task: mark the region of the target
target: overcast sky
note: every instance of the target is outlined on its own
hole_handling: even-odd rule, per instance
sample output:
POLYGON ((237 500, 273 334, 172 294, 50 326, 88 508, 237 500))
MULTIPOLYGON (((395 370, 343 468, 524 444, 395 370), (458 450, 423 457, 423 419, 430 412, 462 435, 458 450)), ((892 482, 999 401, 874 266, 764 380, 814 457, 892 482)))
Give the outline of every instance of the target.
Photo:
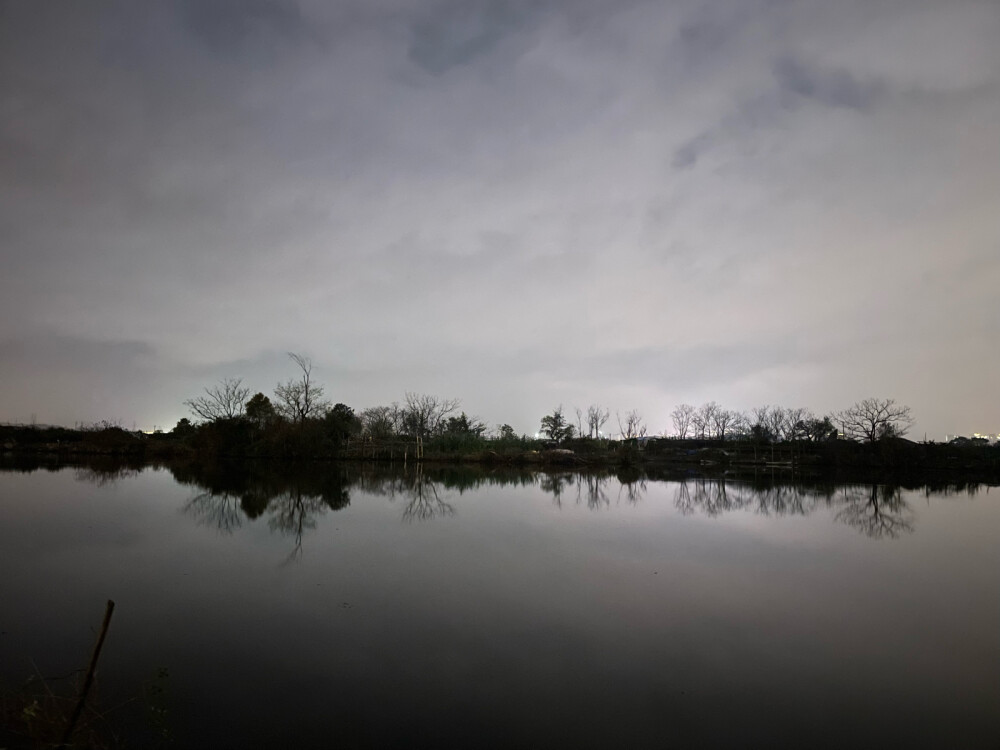
POLYGON ((1000 430, 1000 8, 996 0, 691 0, 678 2, 491 0, 39 2, 0 3, 0 420, 71 424, 106 419, 168 429, 187 412, 182 402, 223 377, 237 377, 264 393, 295 372, 288 350, 311 356, 328 396, 358 409, 403 399, 406 390, 457 398, 471 415, 534 433, 544 412, 594 403, 643 413, 652 434, 668 430, 675 405, 715 400, 732 409, 773 403, 830 412, 869 396, 891 397, 913 408, 913 437, 1000 430))

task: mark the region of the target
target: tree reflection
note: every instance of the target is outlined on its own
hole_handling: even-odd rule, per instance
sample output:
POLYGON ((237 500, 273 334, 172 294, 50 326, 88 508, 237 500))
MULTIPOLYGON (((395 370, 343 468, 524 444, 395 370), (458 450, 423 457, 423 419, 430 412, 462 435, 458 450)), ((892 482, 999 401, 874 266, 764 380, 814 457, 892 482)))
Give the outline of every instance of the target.
POLYGON ((359 487, 369 494, 383 496, 393 503, 398 497, 405 501, 402 516, 403 521, 426 521, 439 517, 452 516, 456 512, 454 506, 445 500, 444 490, 456 489, 461 493, 486 481, 486 475, 480 473, 478 477, 470 473, 466 467, 439 467, 435 470, 427 471, 421 462, 401 472, 388 471, 368 466, 358 474, 356 481, 359 487))
POLYGON ((912 511, 904 499, 900 487, 892 485, 853 485, 753 484, 713 479, 693 479, 677 483, 674 498, 675 507, 684 515, 700 512, 713 517, 733 511, 750 511, 760 515, 786 516, 791 515, 806 516, 821 507, 839 508, 835 516, 836 520, 857 529, 871 538, 898 538, 901 534, 913 532, 912 511))
POLYGON ((242 520, 245 513, 241 505, 239 497, 228 493, 214 494, 210 492, 203 492, 191 498, 184 506, 183 512, 192 515, 200 525, 215 527, 220 533, 229 534, 242 525, 242 520))
POLYGON ((455 512, 454 507, 442 498, 435 483, 423 475, 419 468, 414 478, 405 488, 410 499, 403 510, 403 519, 408 522, 416 521, 426 521, 441 516, 452 516, 455 512))
MULTIPOLYGON (((662 482, 673 492, 673 503, 681 514, 702 513, 713 518, 739 510, 765 516, 806 516, 823 507, 830 510, 836 520, 874 539, 894 539, 914 531, 914 514, 905 499, 902 486, 873 483, 845 485, 822 479, 797 483, 783 482, 771 473, 738 478, 693 476, 689 473, 632 466, 619 467, 616 474, 606 470, 548 472, 526 467, 413 464, 400 466, 369 464, 224 463, 174 463, 166 466, 178 482, 198 488, 182 509, 200 524, 213 527, 223 534, 232 534, 247 522, 264 516, 273 532, 288 535, 293 543, 292 560, 301 556, 304 536, 317 526, 317 519, 326 512, 346 507, 350 502, 349 487, 356 486, 368 493, 403 500, 402 519, 409 522, 452 516, 457 512, 447 495, 485 487, 539 487, 559 508, 568 497, 591 510, 605 509, 616 503, 639 504, 653 485, 662 482)), ((103 458, 83 465, 74 464, 78 479, 103 486, 134 475, 144 468, 131 462, 103 458)), ((921 482, 906 488, 946 496, 960 493, 973 496, 990 486, 965 480, 927 485, 921 482)), ((16 470, 59 469, 58 465, 13 463, 16 470)))
POLYGON ((828 499, 829 494, 826 489, 787 484, 759 485, 722 480, 696 479, 678 483, 675 493, 674 504, 682 514, 689 514, 699 511, 712 516, 734 511, 750 511, 760 515, 808 515, 828 499))
POLYGON ((694 479, 679 483, 675 493, 675 506, 682 514, 687 515, 691 514, 698 510, 710 516, 716 516, 724 512, 740 509, 747 507, 746 497, 739 493, 730 493, 728 482, 705 479, 694 479))
POLYGON ((316 529, 316 517, 325 511, 327 504, 322 496, 304 494, 300 489, 296 488, 271 499, 267 508, 269 515, 268 524, 271 529, 293 537, 294 547, 286 561, 298 560, 302 554, 302 540, 304 531, 316 529))
POLYGON ((646 478, 642 472, 637 467, 624 467, 617 473, 617 478, 620 484, 618 496, 620 500, 624 491, 626 503, 634 505, 641 501, 645 495, 647 489, 646 478))
POLYGON ((889 538, 894 539, 905 533, 913 533, 912 510, 903 498, 899 487, 887 485, 872 485, 868 487, 844 487, 842 493, 842 501, 845 505, 837 514, 836 519, 858 530, 868 536, 876 539, 889 538))
POLYGON ((597 510, 610 506, 610 499, 607 493, 606 488, 608 477, 589 473, 577 475, 577 503, 581 503, 581 498, 585 498, 588 509, 597 510))
POLYGON ((222 533, 231 534, 243 524, 244 518, 251 520, 266 515, 271 530, 291 537, 294 543, 288 561, 294 561, 302 556, 304 533, 317 527, 317 518, 328 510, 339 510, 350 504, 349 484, 341 467, 321 467, 284 464, 276 467, 248 464, 229 465, 216 463, 208 466, 192 465, 171 466, 171 470, 177 482, 194 486, 202 491, 186 502, 183 510, 197 519, 200 524, 214 527, 222 533))
POLYGON ((77 480, 84 481, 99 487, 113 486, 121 480, 138 476, 142 472, 142 467, 112 461, 110 462, 95 462, 84 466, 76 467, 75 476, 77 480))
POLYGON ((574 477, 570 474, 550 473, 541 474, 539 484, 542 491, 552 494, 553 498, 553 503, 560 508, 562 507, 562 499, 564 491, 574 477))

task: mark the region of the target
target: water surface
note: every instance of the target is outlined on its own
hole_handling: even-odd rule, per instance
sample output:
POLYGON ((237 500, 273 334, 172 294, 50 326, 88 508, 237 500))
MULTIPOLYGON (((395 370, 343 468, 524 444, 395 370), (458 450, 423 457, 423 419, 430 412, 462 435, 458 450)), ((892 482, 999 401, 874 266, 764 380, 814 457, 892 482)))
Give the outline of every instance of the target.
MULTIPOLYGON (((999 747, 1000 729, 1000 503, 988 487, 916 489, 871 485, 811 487, 709 480, 654 481, 635 476, 480 474, 469 470, 389 472, 336 468, 265 471, 260 466, 196 471, 153 469, 119 474, 82 469, 0 474, 0 677, 10 686, 32 673, 60 675, 85 664, 108 597, 118 603, 99 671, 102 706, 137 695, 164 668, 166 726, 176 746, 555 746, 706 747, 787 744, 835 747, 999 747)), ((154 742, 134 703, 120 712, 124 738, 136 746, 154 742)))

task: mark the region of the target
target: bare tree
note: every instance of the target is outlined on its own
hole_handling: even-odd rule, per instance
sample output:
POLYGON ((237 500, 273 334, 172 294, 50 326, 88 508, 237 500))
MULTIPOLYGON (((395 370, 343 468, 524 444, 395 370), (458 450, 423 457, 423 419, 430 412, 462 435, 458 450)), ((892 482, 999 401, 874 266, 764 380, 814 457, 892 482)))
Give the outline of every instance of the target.
POLYGON ((609 410, 598 405, 592 405, 588 408, 587 415, 588 435, 593 438, 600 438, 601 429, 609 418, 610 414, 609 410))
POLYGON ((808 409, 801 407, 785 409, 785 439, 791 441, 802 440, 808 437, 807 421, 814 417, 808 409))
POLYGON ((242 386, 242 378, 225 378, 215 386, 205 389, 206 396, 202 396, 184 401, 185 405, 198 417, 207 421, 216 421, 222 419, 232 419, 243 415, 250 392, 250 388, 242 386))
POLYGON ((290 379, 284 383, 279 383, 274 390, 276 411, 288 420, 295 422, 302 422, 311 417, 320 416, 330 408, 330 402, 323 398, 324 387, 313 382, 311 377, 312 363, 311 359, 305 356, 289 352, 288 355, 302 371, 301 376, 297 379, 290 379))
POLYGON ((694 428, 696 436, 701 439, 711 437, 715 422, 715 416, 721 407, 714 401, 702 405, 692 414, 691 423, 694 428))
POLYGON ((768 405, 758 407, 754 407, 751 411, 749 419, 749 428, 753 438, 760 441, 772 442, 777 438, 771 433, 769 416, 771 410, 768 405))
POLYGON ((872 443, 888 437, 898 437, 904 435, 912 424, 913 420, 908 406, 899 405, 892 399, 868 398, 836 414, 836 418, 841 423, 844 434, 850 437, 865 440, 872 443))
POLYGON ((630 439, 643 437, 647 434, 647 429, 644 423, 641 414, 634 409, 626 414, 623 422, 621 415, 616 413, 622 439, 630 439))
POLYGON ((832 421, 831 416, 824 416, 821 418, 813 416, 806 421, 807 436, 809 440, 816 441, 828 441, 836 438, 837 434, 837 430, 832 421))
POLYGON ((787 431, 786 427, 787 421, 785 409, 779 406, 775 406, 770 409, 766 416, 767 420, 766 424, 769 435, 772 442, 777 442, 785 439, 787 431))
POLYGON ((745 439, 749 433, 750 427, 750 421, 746 413, 742 411, 735 410, 731 412, 732 416, 732 423, 729 429, 731 437, 741 439, 745 439))
POLYGON ((358 415, 362 425, 363 434, 378 439, 393 437, 401 431, 402 425, 402 411, 396 402, 388 406, 376 406, 365 409, 358 415))
POLYGON ((688 404, 681 404, 675 408, 671 415, 671 418, 678 437, 682 439, 686 438, 691 425, 692 417, 695 411, 694 407, 688 404))
POLYGON ((577 420, 577 433, 580 437, 584 437, 585 434, 583 428, 583 413, 580 407, 574 407, 577 420))
POLYGON ((732 430, 739 415, 735 411, 719 408, 712 413, 712 421, 715 437, 721 440, 725 440, 728 433, 732 430))
POLYGON ((405 396, 406 402, 402 412, 402 425, 405 432, 411 436, 422 438, 440 433, 446 416, 457 410, 461 402, 457 399, 441 399, 435 396, 407 392, 405 396))

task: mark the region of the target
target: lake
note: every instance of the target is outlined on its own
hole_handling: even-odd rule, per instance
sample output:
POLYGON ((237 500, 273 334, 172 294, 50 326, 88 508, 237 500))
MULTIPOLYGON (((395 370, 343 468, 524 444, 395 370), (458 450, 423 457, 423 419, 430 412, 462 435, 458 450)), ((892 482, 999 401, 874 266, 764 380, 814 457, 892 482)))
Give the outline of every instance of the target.
MULTIPOLYGON (((788 485, 768 476, 749 481, 697 479, 654 480, 638 475, 533 474, 416 467, 407 468, 258 466, 125 470, 68 467, 0 474, 0 679, 10 695, 34 675, 54 682, 87 664, 108 598, 117 604, 100 660, 96 698, 109 728, 128 747, 537 747, 1000 747, 1000 490, 983 486, 788 485)), ((0 746, 18 746, 12 734, 0 746)))

